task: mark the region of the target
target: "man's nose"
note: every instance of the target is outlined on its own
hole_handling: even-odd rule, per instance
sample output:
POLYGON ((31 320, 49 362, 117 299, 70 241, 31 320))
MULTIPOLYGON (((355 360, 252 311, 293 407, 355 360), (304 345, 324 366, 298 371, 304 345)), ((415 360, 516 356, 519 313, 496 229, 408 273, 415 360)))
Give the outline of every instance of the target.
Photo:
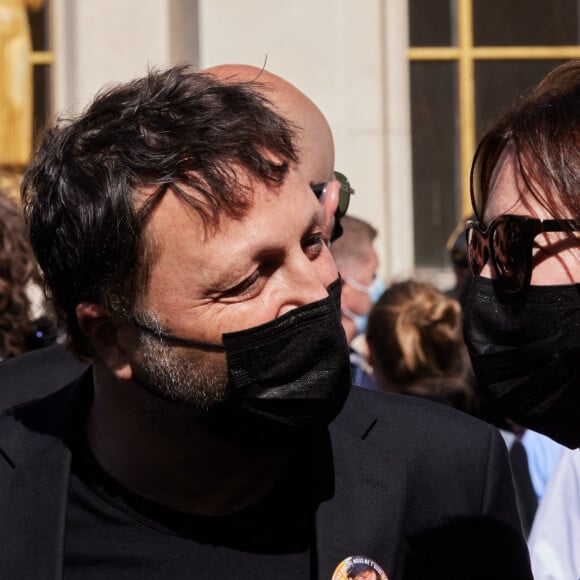
POLYGON ((286 287, 284 291, 285 296, 282 300, 278 315, 281 315, 295 308, 321 300, 328 296, 328 286, 338 278, 338 272, 330 255, 328 255, 328 259, 320 264, 315 264, 307 259, 303 263, 296 266, 292 271, 288 273, 284 282, 286 287))

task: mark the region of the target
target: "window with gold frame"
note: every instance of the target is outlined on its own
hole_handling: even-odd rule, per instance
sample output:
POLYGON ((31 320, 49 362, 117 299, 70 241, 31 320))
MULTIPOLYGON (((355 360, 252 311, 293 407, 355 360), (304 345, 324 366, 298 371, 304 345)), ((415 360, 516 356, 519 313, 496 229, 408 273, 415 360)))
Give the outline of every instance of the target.
POLYGON ((447 239, 460 220, 470 214, 469 185, 469 169, 477 141, 491 121, 520 94, 535 84, 552 68, 564 60, 580 57, 580 7, 577 0, 432 0, 409 0, 409 42, 408 57, 410 66, 415 254, 415 262, 418 267, 441 268, 450 265, 445 247, 447 239))

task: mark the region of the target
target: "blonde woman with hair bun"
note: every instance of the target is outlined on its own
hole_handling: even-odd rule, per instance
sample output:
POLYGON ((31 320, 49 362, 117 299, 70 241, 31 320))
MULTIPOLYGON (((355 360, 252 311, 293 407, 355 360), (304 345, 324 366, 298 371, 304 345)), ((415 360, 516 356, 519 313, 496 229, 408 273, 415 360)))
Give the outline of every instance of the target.
POLYGON ((377 385, 381 390, 419 396, 449 404, 466 412, 476 413, 476 399, 472 384, 471 370, 461 332, 461 307, 458 301, 443 294, 432 285, 412 280, 394 283, 381 297, 371 310, 366 338, 369 350, 369 358, 377 385))

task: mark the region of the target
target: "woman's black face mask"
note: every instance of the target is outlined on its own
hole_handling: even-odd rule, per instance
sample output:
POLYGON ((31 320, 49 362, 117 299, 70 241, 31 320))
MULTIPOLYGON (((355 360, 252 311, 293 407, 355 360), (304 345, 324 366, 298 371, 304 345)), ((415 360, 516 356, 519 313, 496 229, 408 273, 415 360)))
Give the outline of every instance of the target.
POLYGON ((471 284, 464 311, 464 335, 479 387, 485 396, 504 416, 532 429, 546 434, 570 448, 580 447, 580 284, 549 286, 529 286, 515 295, 507 294, 499 281, 475 276, 471 284))

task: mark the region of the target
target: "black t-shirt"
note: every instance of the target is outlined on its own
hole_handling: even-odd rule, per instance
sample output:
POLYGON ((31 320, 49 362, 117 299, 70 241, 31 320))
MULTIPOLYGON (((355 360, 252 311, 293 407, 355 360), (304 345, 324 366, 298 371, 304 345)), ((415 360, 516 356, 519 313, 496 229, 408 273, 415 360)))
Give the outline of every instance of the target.
POLYGON ((128 491, 107 475, 98 465, 85 443, 83 453, 76 450, 71 471, 65 538, 64 580, 131 579, 145 580, 248 579, 304 580, 310 577, 314 511, 310 493, 300 493, 306 487, 299 475, 304 469, 290 469, 280 485, 258 504, 233 515, 212 517, 189 515, 165 508, 128 491))

